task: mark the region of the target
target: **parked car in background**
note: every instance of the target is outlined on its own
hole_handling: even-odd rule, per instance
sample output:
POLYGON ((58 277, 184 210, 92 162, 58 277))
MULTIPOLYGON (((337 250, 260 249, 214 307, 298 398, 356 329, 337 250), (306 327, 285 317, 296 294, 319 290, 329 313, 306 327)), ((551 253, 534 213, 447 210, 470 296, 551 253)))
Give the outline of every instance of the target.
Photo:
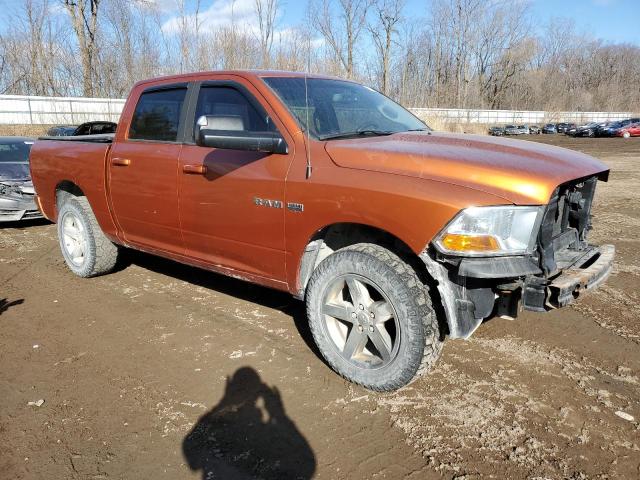
POLYGON ((602 126, 598 126, 595 131, 595 137, 608 137, 615 136, 618 129, 622 128, 622 127, 631 122, 625 123, 621 121, 611 121, 602 126))
POLYGON ((502 127, 496 126, 491 126, 488 131, 489 135, 496 136, 503 136, 504 134, 504 130, 502 127))
POLYGON ((572 126, 565 131, 565 135, 572 136, 574 136, 578 126, 577 124, 572 124, 572 126))
POLYGON ((533 125, 529 127, 529 133, 532 134, 541 134, 541 128, 537 126, 533 125))
POLYGON ((596 136, 603 137, 608 137, 617 136, 618 132, 623 129, 629 125, 634 124, 640 122, 640 118, 628 118, 630 119, 618 120, 620 121, 609 122, 605 125, 596 129, 596 136))
POLYGON ((514 125, 507 125, 506 127, 505 125, 504 131, 505 135, 519 135, 520 133, 520 131, 518 127, 514 125))
POLYGON ((572 136, 577 137, 595 137, 597 129, 602 127, 606 125, 606 122, 596 123, 598 122, 591 122, 584 125, 580 126, 576 128, 575 132, 572 133, 572 136))
POLYGON ((526 134, 526 135, 530 134, 530 131, 528 126, 526 125, 519 125, 517 128, 519 132, 519 134, 526 134))
POLYGON ((640 136, 640 123, 632 123, 618 129, 615 135, 619 137, 628 138, 634 136, 640 136))
POLYGON ((108 134, 115 133, 117 127, 116 123, 108 121, 93 121, 87 122, 78 125, 54 126, 47 131, 46 136, 72 136, 85 135, 108 134))
POLYGON ((566 133, 567 130, 571 128, 571 124, 566 122, 561 122, 557 124, 556 123, 556 127, 557 133, 566 133))
POLYGON ((37 218, 43 217, 34 200, 34 190, 29 171, 29 154, 35 139, 24 137, 0 137, 0 222, 37 218))
POLYGON ((551 123, 547 123, 542 129, 542 133, 545 134, 553 134, 557 133, 557 131, 556 124, 551 123))
POLYGON ((76 128, 72 135, 76 136, 81 135, 87 135, 108 134, 115 133, 117 127, 117 123, 106 121, 93 121, 91 122, 87 122, 82 124, 76 128))
POLYGON ((73 135, 78 126, 72 125, 61 125, 52 127, 47 131, 46 136, 69 136, 73 135))

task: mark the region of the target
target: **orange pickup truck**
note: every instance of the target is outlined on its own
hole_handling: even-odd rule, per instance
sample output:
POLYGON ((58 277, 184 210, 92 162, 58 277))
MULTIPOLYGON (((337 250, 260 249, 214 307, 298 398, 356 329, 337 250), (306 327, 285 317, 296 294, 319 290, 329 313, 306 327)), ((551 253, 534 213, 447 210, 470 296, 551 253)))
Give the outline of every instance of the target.
POLYGON ((127 101, 115 134, 39 139, 31 150, 31 169, 39 206, 46 217, 57 222, 60 245, 66 264, 77 276, 90 277, 111 271, 122 247, 137 249, 290 293, 306 303, 311 330, 324 359, 343 377, 373 390, 392 390, 405 385, 437 361, 444 338, 468 338, 484 320, 494 316, 515 317, 521 309, 541 312, 564 306, 606 279, 611 269, 615 250, 612 245, 594 246, 587 242, 592 201, 598 180, 607 181, 608 167, 591 157, 573 151, 529 142, 481 136, 436 133, 405 109, 374 90, 354 82, 323 76, 263 71, 230 71, 187 74, 136 83, 127 101))

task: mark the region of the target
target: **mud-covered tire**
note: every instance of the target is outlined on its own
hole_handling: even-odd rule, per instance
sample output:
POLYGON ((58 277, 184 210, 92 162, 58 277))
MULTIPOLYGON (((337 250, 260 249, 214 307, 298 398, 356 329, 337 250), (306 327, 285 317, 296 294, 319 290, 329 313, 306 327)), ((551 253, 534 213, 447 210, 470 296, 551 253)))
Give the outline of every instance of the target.
MULTIPOLYGON (((428 288, 419 278, 414 269, 389 250, 374 244, 361 243, 338 250, 320 263, 311 276, 306 292, 307 313, 313 338, 323 357, 336 372, 346 379, 375 391, 391 391, 406 385, 431 368, 441 354, 442 342, 438 321, 431 302, 428 288), (324 313, 336 302, 347 306, 348 315, 356 319, 351 307, 360 315, 359 308, 354 300, 344 301, 345 294, 341 293, 343 300, 327 301, 327 292, 337 290, 333 285, 342 278, 349 279, 353 276, 367 285, 367 290, 378 290, 385 302, 393 307, 395 340, 399 342, 395 356, 388 355, 387 362, 376 369, 361 363, 349 355, 345 355, 346 346, 355 324, 343 328, 349 331, 343 334, 344 342, 343 348, 336 341, 336 328, 328 326, 340 318, 324 313)), ((362 320, 366 323, 368 310, 364 309, 362 320)), ((362 332, 359 316, 357 327, 362 332)), ((372 327, 365 323, 365 332, 372 327)))
POLYGON ((64 258, 67 265, 72 272, 81 277, 92 277, 111 272, 117 263, 119 248, 104 235, 86 198, 82 196, 67 196, 59 209, 57 226, 59 243, 64 258))

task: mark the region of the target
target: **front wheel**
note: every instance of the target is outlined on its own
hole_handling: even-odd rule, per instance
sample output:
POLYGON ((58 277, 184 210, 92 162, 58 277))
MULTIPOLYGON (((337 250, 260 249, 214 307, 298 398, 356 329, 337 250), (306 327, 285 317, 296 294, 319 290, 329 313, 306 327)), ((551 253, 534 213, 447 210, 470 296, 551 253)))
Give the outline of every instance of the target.
POLYGON ((371 244, 357 244, 337 251, 325 259, 312 274, 307 291, 307 312, 313 337, 324 358, 335 371, 348 380, 376 391, 394 390, 406 385, 430 368, 440 355, 442 347, 438 322, 431 303, 428 290, 411 267, 387 249, 371 244))
POLYGON ((624 132, 623 134, 623 138, 630 138, 630 136, 631 136, 629 132, 624 132))

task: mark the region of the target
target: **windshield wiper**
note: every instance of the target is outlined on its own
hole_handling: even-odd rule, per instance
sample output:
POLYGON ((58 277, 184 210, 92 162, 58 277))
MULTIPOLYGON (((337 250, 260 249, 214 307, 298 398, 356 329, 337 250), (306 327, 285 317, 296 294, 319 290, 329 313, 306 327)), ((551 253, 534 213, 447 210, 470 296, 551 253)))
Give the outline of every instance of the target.
POLYGON ((320 140, 329 140, 349 138, 363 136, 383 136, 390 135, 397 132, 392 131, 374 130, 357 130, 359 131, 348 132, 326 136, 320 138, 320 140))

